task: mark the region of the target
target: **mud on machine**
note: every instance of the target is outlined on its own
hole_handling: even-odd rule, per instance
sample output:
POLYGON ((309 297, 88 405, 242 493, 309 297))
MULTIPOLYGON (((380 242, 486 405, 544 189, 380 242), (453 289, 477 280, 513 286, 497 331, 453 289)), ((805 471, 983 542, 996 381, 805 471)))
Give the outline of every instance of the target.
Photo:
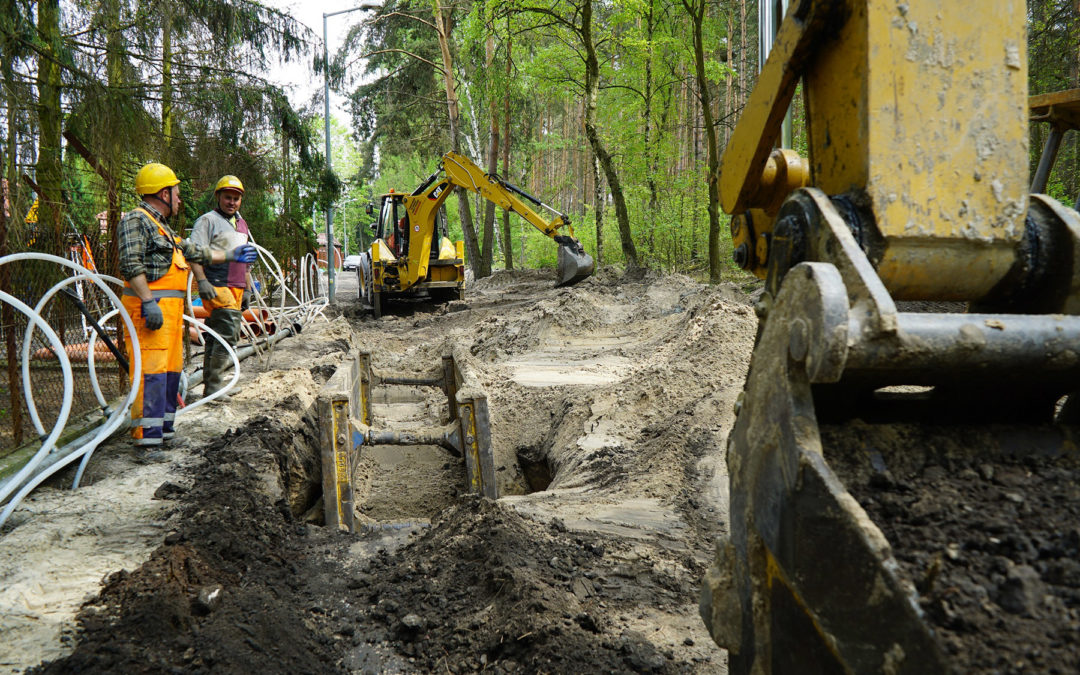
POLYGON ((986 0, 973 21, 969 3, 878 0, 793 0, 722 161, 721 200, 730 215, 737 262, 766 281, 757 309, 762 321, 728 448, 732 524, 702 587, 701 613, 716 642, 728 650, 734 673, 835 672, 938 673, 950 667, 883 537, 828 463, 830 452, 860 452, 859 443, 829 447, 853 419, 875 429, 911 422, 956 441, 956 424, 975 430, 1008 429, 967 450, 980 456, 1073 453, 1080 393, 1080 221, 1076 212, 1041 194, 1028 193, 1028 156, 1026 8, 1022 0, 986 0), (805 99, 810 158, 775 147, 782 120, 801 79, 805 99), (963 301, 969 313, 916 313, 897 310, 899 301, 963 301))

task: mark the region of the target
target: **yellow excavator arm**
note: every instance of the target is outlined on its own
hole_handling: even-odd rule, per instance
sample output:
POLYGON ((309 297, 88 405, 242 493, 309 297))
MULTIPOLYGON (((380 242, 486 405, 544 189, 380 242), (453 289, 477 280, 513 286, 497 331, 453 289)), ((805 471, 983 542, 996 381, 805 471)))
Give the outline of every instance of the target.
POLYGON ((568 217, 543 203, 511 184, 502 180, 496 176, 486 174, 469 159, 454 152, 448 152, 443 156, 442 165, 446 175, 454 185, 473 191, 501 208, 515 212, 547 236, 554 238, 558 235, 559 229, 565 226, 570 237, 574 236, 573 228, 568 217), (522 195, 539 206, 549 209, 556 214, 550 221, 546 221, 530 207, 519 199, 517 195, 522 195))
POLYGON ((451 184, 474 192, 502 208, 514 212, 560 245, 558 264, 558 286, 571 285, 591 275, 594 266, 593 261, 576 238, 569 217, 512 184, 495 175, 485 173, 468 158, 453 152, 448 152, 442 158, 442 169, 451 184), (520 198, 527 199, 539 207, 550 211, 556 215, 550 220, 546 220, 520 198), (566 234, 559 233, 565 227, 566 234))

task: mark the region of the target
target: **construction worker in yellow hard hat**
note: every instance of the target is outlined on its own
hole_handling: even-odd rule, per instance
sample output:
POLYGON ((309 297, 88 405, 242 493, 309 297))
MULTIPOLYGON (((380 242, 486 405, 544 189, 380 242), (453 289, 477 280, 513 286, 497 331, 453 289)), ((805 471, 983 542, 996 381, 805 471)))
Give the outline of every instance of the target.
MULTIPOLYGON (((158 446, 172 437, 182 363, 182 318, 190 264, 199 263, 209 264, 235 260, 254 260, 256 253, 252 246, 241 245, 228 249, 214 249, 177 237, 167 222, 180 208, 179 180, 170 168, 160 163, 151 163, 142 167, 135 177, 135 190, 142 200, 139 206, 125 215, 119 224, 119 270, 125 281, 122 303, 135 325, 142 361, 142 371, 138 394, 131 409, 133 436, 138 446, 158 446)), ((132 340, 126 335, 129 363, 134 363, 132 340)))
MULTIPOLYGON (((192 265, 203 304, 210 312, 205 324, 218 333, 233 347, 237 344, 240 334, 245 290, 252 287, 249 264, 234 261, 206 266, 192 265)), ((190 239, 201 245, 228 248, 249 242, 249 228, 239 211, 244 194, 244 185, 235 175, 225 175, 217 183, 215 189, 215 208, 204 214, 195 222, 190 239)), ((225 375, 232 362, 226 348, 210 335, 204 341, 203 396, 209 396, 222 388, 226 380, 225 375)))

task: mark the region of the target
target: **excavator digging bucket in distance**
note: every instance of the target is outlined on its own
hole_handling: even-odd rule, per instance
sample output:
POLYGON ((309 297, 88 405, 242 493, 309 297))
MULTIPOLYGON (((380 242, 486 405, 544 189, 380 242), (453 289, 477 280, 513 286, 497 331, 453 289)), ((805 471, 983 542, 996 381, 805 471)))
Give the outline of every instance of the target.
POLYGON ((580 242, 571 239, 560 241, 557 257, 557 280, 556 287, 568 286, 575 284, 591 275, 594 268, 593 258, 585 252, 580 242))

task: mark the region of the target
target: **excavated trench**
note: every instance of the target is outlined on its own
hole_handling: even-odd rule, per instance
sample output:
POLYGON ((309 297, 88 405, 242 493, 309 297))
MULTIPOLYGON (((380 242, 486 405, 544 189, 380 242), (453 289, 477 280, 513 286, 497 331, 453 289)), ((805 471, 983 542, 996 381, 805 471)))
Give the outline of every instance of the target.
MULTIPOLYGON (((370 320, 357 305, 279 350, 266 371, 245 374, 245 393, 185 423, 190 440, 154 482, 162 527, 145 536, 151 552, 112 574, 78 614, 65 656, 44 665, 41 672, 92 670, 156 672, 723 672, 725 656, 710 640, 697 613, 698 584, 727 519, 722 456, 733 403, 743 381, 755 327, 752 310, 736 288, 700 286, 678 276, 623 279, 602 274, 570 289, 553 290, 543 273, 500 274, 471 286, 467 302, 370 320), (377 446, 365 449, 360 466, 359 534, 350 535, 319 526, 318 430, 312 412, 317 390, 356 349, 368 349, 381 370, 437 363, 450 344, 461 348, 488 397, 499 500, 467 495, 461 459, 438 446, 377 446)), ((381 427, 444 424, 446 398, 435 389, 396 387, 373 393, 373 414, 381 427)), ((136 464, 133 473, 160 466, 136 464)))
MULTIPOLYGON (((442 447, 428 445, 406 446, 375 445, 367 448, 361 455, 360 473, 364 478, 356 498, 361 522, 410 522, 429 521, 454 503, 465 487, 465 475, 461 459, 442 447)), ((445 396, 420 387, 385 387, 376 389, 372 395, 372 414, 378 426, 390 429, 436 427, 446 423, 445 396)))
POLYGON ((536 448, 518 448, 516 455, 519 468, 526 486, 526 495, 547 490, 553 480, 555 472, 547 458, 536 448))

